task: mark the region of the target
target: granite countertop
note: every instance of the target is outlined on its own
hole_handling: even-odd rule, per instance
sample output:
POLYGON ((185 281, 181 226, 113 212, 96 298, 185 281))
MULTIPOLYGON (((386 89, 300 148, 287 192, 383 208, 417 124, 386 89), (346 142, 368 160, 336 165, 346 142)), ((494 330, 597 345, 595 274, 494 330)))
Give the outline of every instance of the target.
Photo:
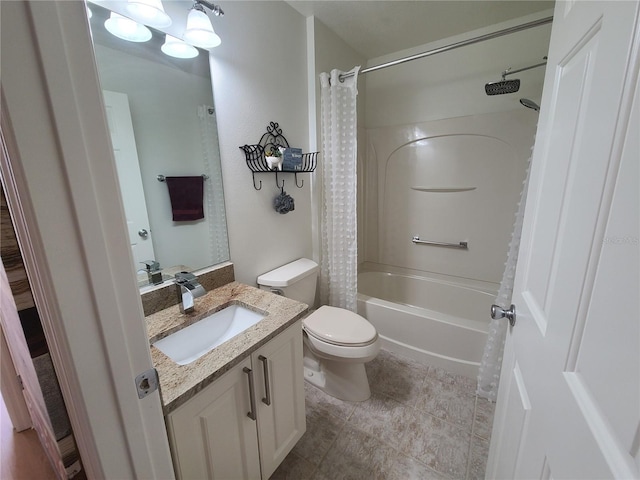
POLYGON ((189 314, 182 314, 177 305, 170 307, 146 317, 146 321, 150 344, 202 319, 210 314, 228 306, 236 304, 265 315, 264 319, 206 354, 188 365, 178 365, 156 348, 150 345, 153 364, 158 372, 161 398, 165 415, 177 408, 238 363, 300 318, 308 311, 308 305, 237 282, 233 282, 208 292, 205 296, 195 299, 195 311, 189 314))

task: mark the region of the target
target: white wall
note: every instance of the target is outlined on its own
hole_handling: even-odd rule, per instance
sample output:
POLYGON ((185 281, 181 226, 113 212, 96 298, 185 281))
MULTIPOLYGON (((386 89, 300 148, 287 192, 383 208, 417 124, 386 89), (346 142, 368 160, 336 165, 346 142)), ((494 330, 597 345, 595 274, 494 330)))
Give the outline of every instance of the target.
MULTIPOLYGON (((521 82, 520 91, 514 94, 493 96, 487 96, 484 89, 486 83, 500 80, 502 71, 509 67, 516 69, 542 62, 547 52, 552 24, 542 26, 464 47, 367 74, 366 94, 366 124, 367 128, 411 123, 484 113, 507 111, 519 108, 519 99, 524 97, 540 103, 545 69, 542 67, 506 77, 510 79, 520 78, 521 82)), ((545 11, 464 34, 381 57, 370 59, 367 66, 371 66, 422 52, 484 34, 552 15, 553 11, 545 11)))
MULTIPOLYGON (((320 88, 319 75, 323 72, 329 72, 334 69, 346 71, 350 70, 357 65, 364 67, 366 63, 366 59, 346 43, 331 30, 320 21, 315 18, 310 17, 312 24, 309 28, 313 28, 315 46, 314 51, 315 59, 314 63, 315 69, 315 92, 317 100, 316 116, 318 128, 318 143, 320 146, 320 88)), ((358 125, 364 125, 364 111, 366 92, 366 78, 361 76, 358 80, 358 125)))
POLYGON ((236 280, 253 285, 258 275, 294 259, 312 256, 310 174, 301 174, 298 178, 306 180, 303 189, 296 188, 292 174, 285 175, 285 191, 295 199, 295 210, 283 216, 275 212, 271 204, 280 191, 276 187, 274 174, 261 174, 256 177, 264 183, 260 192, 254 189, 251 175, 239 146, 257 143, 271 121, 278 122, 290 144, 308 151, 309 143, 305 27, 305 18, 284 2, 256 1, 219 3, 225 12, 223 19, 214 20, 214 25, 222 40, 222 45, 213 50, 210 58, 219 133, 231 260, 235 265, 236 280))
MULTIPOLYGON (((519 99, 524 97, 540 103, 545 68, 541 67, 507 77, 522 80, 519 92, 510 95, 486 96, 485 83, 500 80, 502 71, 509 67, 516 69, 543 62, 548 49, 551 28, 549 24, 367 74, 365 115, 368 141, 364 177, 359 185, 363 208, 358 211, 365 225, 362 229, 366 261, 499 283, 506 253, 525 165, 533 139, 538 114, 520 105, 519 99), (455 169, 457 164, 467 162, 459 176, 449 179, 448 183, 469 182, 477 186, 474 192, 437 194, 416 192, 400 184, 392 186, 386 185, 397 171, 387 168, 396 151, 407 145, 409 151, 423 149, 408 165, 423 172, 422 182, 434 187, 447 187, 451 185, 431 185, 437 181, 433 173, 442 169, 455 169), (445 150, 433 150, 439 142, 433 140, 422 146, 412 143, 421 138, 454 134, 461 139, 480 134, 505 145, 506 163, 497 166, 495 158, 481 158, 457 145, 452 156, 445 150), (416 234, 427 240, 448 242, 469 241, 469 252, 413 245, 410 240, 416 234), (502 178, 510 184, 508 189, 500 189, 485 180, 502 178), (465 178, 476 164, 487 165, 475 173, 475 178, 465 178), (513 112, 512 120, 491 116, 502 112, 513 112), (499 226, 488 232, 485 223, 490 223, 493 215, 499 226), (394 200, 384 190, 395 187, 394 200), (385 209, 394 213, 385 220, 385 209), (484 122, 498 122, 485 128, 484 122)), ((370 60, 366 66, 377 65, 552 15, 553 11, 546 11, 370 60)), ((412 182, 418 181, 418 170, 412 172, 412 182)))
POLYGON ((367 207, 366 257, 368 261, 425 272, 435 273, 488 282, 499 283, 502 276, 517 203, 522 190, 527 160, 531 154, 538 114, 524 108, 507 112, 490 113, 367 130, 368 152, 368 173, 378 179, 377 188, 369 191, 367 207), (468 250, 412 244, 414 234, 425 240, 451 243, 468 242, 468 250))

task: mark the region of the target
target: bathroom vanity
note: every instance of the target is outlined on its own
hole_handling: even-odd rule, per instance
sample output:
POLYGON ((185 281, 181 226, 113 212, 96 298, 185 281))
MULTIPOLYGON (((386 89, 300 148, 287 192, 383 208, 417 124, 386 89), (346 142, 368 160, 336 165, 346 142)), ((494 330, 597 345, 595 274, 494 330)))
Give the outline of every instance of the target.
POLYGON ((305 417, 301 319, 309 308, 304 304, 245 285, 233 282, 209 292, 196 300, 196 311, 190 314, 182 314, 176 305, 146 317, 151 344, 201 320, 215 312, 236 304, 265 316, 259 322, 190 363, 178 365, 158 349, 151 345, 152 358, 158 373, 163 406, 176 474, 179 479, 199 478, 222 479, 235 478, 268 479, 306 430, 305 417))

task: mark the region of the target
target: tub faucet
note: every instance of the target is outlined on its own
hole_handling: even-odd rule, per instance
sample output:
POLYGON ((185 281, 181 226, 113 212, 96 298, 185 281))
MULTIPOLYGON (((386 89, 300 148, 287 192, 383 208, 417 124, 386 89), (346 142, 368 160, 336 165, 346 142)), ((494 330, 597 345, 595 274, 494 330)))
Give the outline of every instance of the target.
POLYGON ((188 272, 178 272, 175 276, 176 292, 179 306, 182 313, 190 313, 194 311, 194 298, 200 297, 206 293, 206 291, 198 281, 196 276, 188 272))

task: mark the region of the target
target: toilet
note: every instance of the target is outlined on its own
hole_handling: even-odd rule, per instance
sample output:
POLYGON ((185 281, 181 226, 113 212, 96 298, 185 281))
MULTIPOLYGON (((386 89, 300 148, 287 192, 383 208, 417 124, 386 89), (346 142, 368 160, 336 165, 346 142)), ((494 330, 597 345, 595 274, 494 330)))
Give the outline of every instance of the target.
MULTIPOLYGON (((331 306, 322 306, 303 319, 303 340, 304 372, 305 380, 332 396, 346 401, 363 401, 368 399, 371 394, 364 364, 375 358, 380 349, 380 342, 375 327, 361 316, 348 310, 331 306)), ((315 298, 318 269, 318 264, 309 259, 302 258, 259 276, 257 282, 261 288, 313 306, 315 298)))

